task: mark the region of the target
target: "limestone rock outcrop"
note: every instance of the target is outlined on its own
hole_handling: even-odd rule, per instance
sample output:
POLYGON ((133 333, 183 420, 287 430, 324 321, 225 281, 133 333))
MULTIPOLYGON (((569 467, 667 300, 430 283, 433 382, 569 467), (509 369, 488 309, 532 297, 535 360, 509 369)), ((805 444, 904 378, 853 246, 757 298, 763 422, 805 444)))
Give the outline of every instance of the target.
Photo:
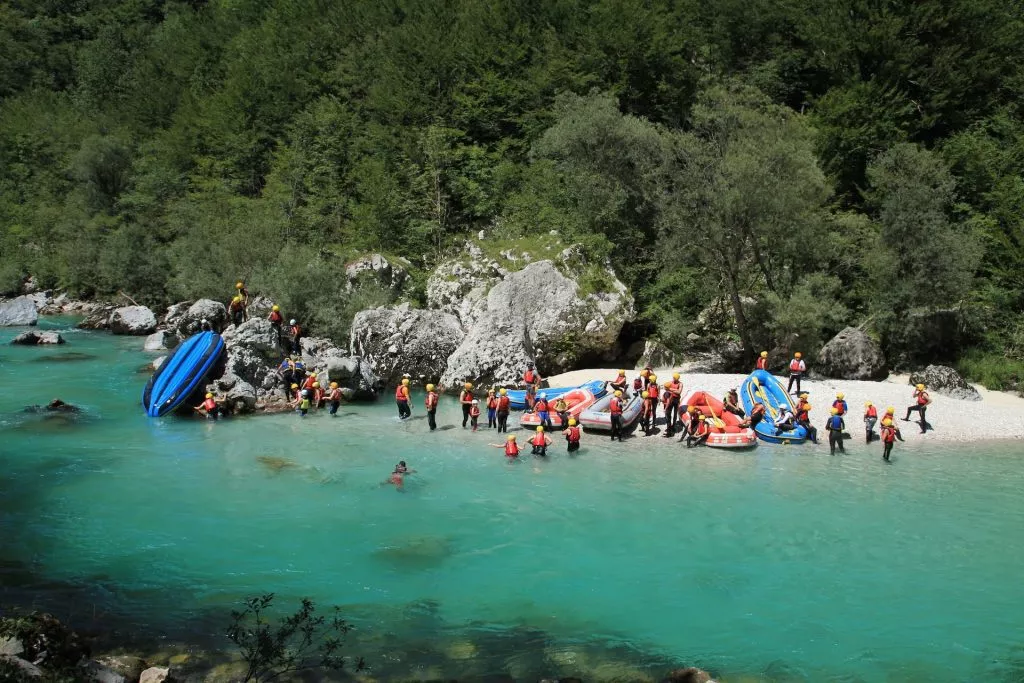
POLYGON ((151 334, 156 330, 157 322, 155 315, 147 306, 127 306, 115 309, 109 319, 109 326, 112 333, 118 335, 128 335, 143 336, 151 334))
POLYGON ((437 310, 412 309, 407 303, 396 307, 369 309, 356 314, 351 327, 350 352, 370 362, 377 376, 388 385, 400 380, 404 372, 424 381, 435 381, 446 366, 447 360, 465 336, 462 327, 455 315, 437 310))
POLYGON ((886 359, 879 344, 860 329, 848 326, 822 347, 818 354, 815 366, 816 371, 827 377, 852 380, 884 380, 888 375, 886 359))
POLYGON ((38 312, 35 302, 31 296, 23 295, 10 300, 0 302, 0 326, 32 326, 37 324, 38 318, 38 312))
POLYGON ((398 291, 408 279, 408 274, 402 266, 389 260, 379 253, 373 253, 362 257, 346 265, 346 289, 351 290, 361 281, 368 278, 373 278, 382 286, 393 291, 398 291))
POLYGON ((955 399, 976 401, 982 400, 980 393, 963 378, 957 371, 950 367, 938 365, 929 365, 923 370, 915 372, 910 375, 910 384, 915 385, 919 383, 924 384, 929 392, 945 395, 955 399))
POLYGON ((227 321, 227 312, 224 304, 210 299, 201 299, 189 305, 189 307, 172 317, 170 308, 167 317, 167 325, 172 326, 179 340, 184 340, 202 330, 202 322, 206 320, 214 331, 220 331, 227 321))
POLYGON ((34 331, 28 331, 20 334, 13 339, 10 343, 13 345, 49 345, 64 344, 65 340, 59 333, 51 331, 40 332, 34 331))

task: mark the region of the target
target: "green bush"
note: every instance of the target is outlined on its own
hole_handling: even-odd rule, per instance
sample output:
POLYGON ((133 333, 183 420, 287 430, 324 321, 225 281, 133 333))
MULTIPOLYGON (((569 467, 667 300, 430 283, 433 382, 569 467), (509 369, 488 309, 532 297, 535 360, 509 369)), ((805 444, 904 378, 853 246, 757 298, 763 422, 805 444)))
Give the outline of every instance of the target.
POLYGON ((971 349, 957 362, 957 369, 967 380, 980 384, 989 390, 1015 391, 1020 393, 1024 385, 1024 360, 1010 358, 1003 354, 979 349, 971 349))

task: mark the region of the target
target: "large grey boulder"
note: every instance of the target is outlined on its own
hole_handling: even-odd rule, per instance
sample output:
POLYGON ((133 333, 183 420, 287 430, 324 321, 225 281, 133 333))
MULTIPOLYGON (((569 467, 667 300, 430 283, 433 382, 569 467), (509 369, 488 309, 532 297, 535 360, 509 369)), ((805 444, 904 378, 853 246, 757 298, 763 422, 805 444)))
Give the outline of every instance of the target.
POLYGON ((364 256, 346 265, 346 286, 348 290, 353 289, 359 282, 368 279, 374 280, 384 287, 397 292, 408 279, 407 271, 400 265, 393 263, 379 253, 364 256))
POLYGON ((146 337, 144 344, 143 350, 148 351, 163 351, 168 349, 168 341, 171 336, 165 330, 159 330, 146 337))
POLYGON ((338 382, 347 399, 364 400, 371 400, 376 398, 383 384, 377 376, 371 363, 357 356, 346 355, 345 351, 337 347, 331 340, 323 338, 307 337, 301 340, 302 359, 309 371, 317 373, 322 387, 327 388, 330 382, 338 382))
POLYGON ((138 657, 129 655, 108 655, 96 658, 97 662, 108 669, 124 677, 127 681, 132 682, 138 681, 142 674, 148 667, 146 662, 142 659, 138 657))
POLYGON ((277 381, 276 369, 281 359, 282 355, 276 343, 276 337, 268 320, 260 319, 251 319, 238 326, 229 327, 222 335, 226 347, 227 357, 225 364, 225 375, 233 375, 258 389, 269 390, 273 388, 277 381))
POLYGON ((33 299, 29 296, 20 296, 10 300, 0 302, 0 327, 5 326, 29 326, 36 325, 38 320, 38 313, 36 305, 33 299))
POLYGON ((143 336, 151 334, 156 330, 157 321, 155 315, 147 306, 127 306, 115 309, 110 317, 109 326, 112 333, 116 335, 128 335, 143 336))
POLYGON ((28 331, 20 334, 13 339, 10 343, 13 345, 49 345, 64 344, 65 340, 59 333, 51 331, 42 332, 32 331, 28 331))
POLYGON ((184 314, 194 302, 192 301, 185 301, 171 304, 167 309, 160 321, 161 326, 172 328, 176 327, 178 322, 184 314))
POLYGON ((73 302, 62 308, 62 312, 73 313, 81 313, 86 315, 85 319, 77 324, 78 329, 95 330, 102 330, 109 329, 111 316, 116 307, 109 305, 89 306, 84 302, 73 302))
POLYGON ((497 261, 485 258, 478 246, 468 243, 466 255, 443 262, 436 267, 428 279, 426 293, 429 308, 439 310, 456 316, 464 327, 470 327, 482 314, 486 307, 486 296, 491 287, 507 275, 509 271, 497 261))
POLYGON ((847 327, 825 344, 819 352, 815 364, 816 371, 827 377, 852 380, 883 380, 889 375, 885 357, 879 344, 863 331, 853 327, 847 327))
POLYGON ((625 286, 615 278, 610 291, 581 294, 578 283, 560 272, 550 260, 532 262, 522 270, 508 275, 488 292, 484 308, 448 361, 447 368, 441 379, 442 386, 454 386, 467 380, 485 383, 509 384, 517 382, 528 360, 535 360, 544 375, 568 370, 584 359, 610 360, 618 355, 617 339, 623 324, 634 316, 634 303, 625 286))
POLYGON ((370 362, 375 372, 385 384, 391 384, 401 379, 404 373, 429 380, 435 379, 443 372, 449 357, 463 339, 464 333, 458 319, 453 315, 441 311, 412 309, 407 303, 396 307, 371 309, 359 312, 351 325, 350 352, 370 362))
POLYGON ((168 680, 170 675, 169 668, 165 667, 151 667, 142 672, 139 679, 139 683, 162 683, 168 680))
POLYGON ((929 365, 923 370, 915 372, 910 375, 910 384, 914 385, 921 383, 925 385, 928 391, 958 399, 975 401, 982 400, 979 392, 964 379, 957 371, 950 367, 938 365, 929 365))
POLYGON ((43 672, 39 667, 28 661, 15 656, 4 655, 0 655, 0 663, 9 664, 18 670, 22 680, 24 679, 43 678, 43 672))
POLYGON ((119 673, 94 660, 89 660, 80 667, 85 679, 93 683, 128 683, 127 678, 119 673))
POLYGON ((175 317, 173 327, 179 339, 184 340, 202 330, 202 323, 205 319, 211 326, 214 331, 220 331, 227 321, 227 312, 224 304, 210 299, 201 299, 191 304, 185 311, 175 317))

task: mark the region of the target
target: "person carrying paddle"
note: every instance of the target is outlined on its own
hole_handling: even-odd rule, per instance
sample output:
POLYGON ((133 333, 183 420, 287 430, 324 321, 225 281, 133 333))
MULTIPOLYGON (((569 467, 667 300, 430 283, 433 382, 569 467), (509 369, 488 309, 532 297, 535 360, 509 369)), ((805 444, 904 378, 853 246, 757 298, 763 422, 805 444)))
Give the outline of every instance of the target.
POLYGON ((795 382, 798 395, 801 390, 801 381, 802 377, 806 371, 806 364, 802 358, 801 352, 796 352, 793 358, 790 362, 789 367, 790 372, 787 393, 792 393, 792 389, 795 382))

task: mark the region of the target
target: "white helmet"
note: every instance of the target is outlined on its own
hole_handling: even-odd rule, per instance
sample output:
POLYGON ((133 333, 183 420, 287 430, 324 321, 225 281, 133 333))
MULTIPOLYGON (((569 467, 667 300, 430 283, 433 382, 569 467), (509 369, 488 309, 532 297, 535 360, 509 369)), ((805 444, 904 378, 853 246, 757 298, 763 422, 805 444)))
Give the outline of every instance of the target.
POLYGON ((294 325, 297 323, 296 319, 290 319, 289 323, 290 325, 294 325))
POLYGON ((541 392, 538 396, 540 397, 538 398, 546 398, 546 394, 545 392, 541 392))

